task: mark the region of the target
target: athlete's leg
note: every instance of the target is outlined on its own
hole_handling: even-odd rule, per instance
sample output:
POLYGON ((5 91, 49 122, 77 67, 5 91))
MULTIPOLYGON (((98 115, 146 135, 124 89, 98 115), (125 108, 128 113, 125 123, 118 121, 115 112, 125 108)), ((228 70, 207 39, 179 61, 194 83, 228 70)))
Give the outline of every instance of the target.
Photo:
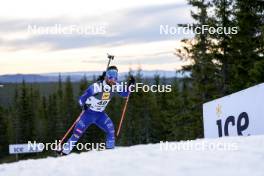
POLYGON ((115 131, 113 123, 111 119, 103 112, 100 115, 100 117, 97 117, 97 119, 95 123, 98 127, 102 129, 106 134, 106 147, 107 149, 111 149, 115 147, 115 131))
POLYGON ((65 154, 69 154, 74 147, 76 143, 86 130, 95 120, 95 118, 93 114, 88 110, 86 110, 80 118, 80 119, 76 124, 73 130, 73 132, 71 136, 68 140, 63 146, 63 151, 61 151, 65 154))

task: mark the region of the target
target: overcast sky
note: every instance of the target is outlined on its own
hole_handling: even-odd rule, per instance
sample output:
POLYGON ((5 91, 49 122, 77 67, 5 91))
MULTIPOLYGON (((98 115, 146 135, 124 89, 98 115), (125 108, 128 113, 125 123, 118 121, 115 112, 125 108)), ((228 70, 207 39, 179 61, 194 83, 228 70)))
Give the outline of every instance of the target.
POLYGON ((180 23, 191 23, 190 11, 190 7, 185 0, 143 0, 125 1, 113 0, 109 1, 103 0, 90 1, 84 0, 44 0, 26 0, 22 1, 12 0, 7 1, 3 1, 0 7, 0 74, 31 73, 65 72, 103 70, 107 63, 106 53, 110 53, 116 55, 115 64, 119 67, 121 71, 125 71, 131 68, 136 69, 139 65, 146 70, 174 70, 180 67, 184 63, 177 58, 173 53, 175 48, 180 47, 180 39, 191 37, 191 35, 160 35, 160 25, 164 25, 175 26, 180 23), (56 33, 53 29, 66 29, 68 30, 73 27, 76 29, 88 28, 88 34, 74 31, 71 33, 56 33), (34 33, 33 27, 40 29, 52 29, 52 32, 45 33, 42 31, 38 33, 34 33))

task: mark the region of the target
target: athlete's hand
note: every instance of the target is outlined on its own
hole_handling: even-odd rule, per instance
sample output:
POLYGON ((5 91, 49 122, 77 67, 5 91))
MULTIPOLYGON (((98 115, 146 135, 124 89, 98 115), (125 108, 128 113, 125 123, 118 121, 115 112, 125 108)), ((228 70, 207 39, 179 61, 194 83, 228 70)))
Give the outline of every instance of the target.
POLYGON ((83 112, 84 111, 88 109, 88 105, 86 104, 85 103, 82 107, 83 112))
POLYGON ((105 79, 106 72, 105 71, 102 73, 103 74, 99 76, 97 80, 97 81, 101 81, 105 79))
POLYGON ((135 83, 135 79, 131 74, 128 79, 128 86, 136 84, 135 83))

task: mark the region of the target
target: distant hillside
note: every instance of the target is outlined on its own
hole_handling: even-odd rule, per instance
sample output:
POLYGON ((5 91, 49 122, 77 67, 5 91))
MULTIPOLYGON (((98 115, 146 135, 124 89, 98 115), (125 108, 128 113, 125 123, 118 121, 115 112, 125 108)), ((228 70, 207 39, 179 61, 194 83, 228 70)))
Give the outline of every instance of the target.
MULTIPOLYGON (((102 72, 98 71, 93 71, 91 72, 74 72, 56 73, 36 74, 22 74, 2 75, 0 77, 0 83, 19 83, 23 81, 24 80, 27 82, 54 82, 58 81, 58 77, 60 73, 63 81, 64 81, 68 75, 69 76, 71 77, 71 81, 76 82, 80 81, 83 77, 85 75, 89 81, 97 78, 102 72)), ((142 71, 142 76, 146 78, 151 77, 155 77, 153 76, 157 74, 163 77, 169 78, 176 77, 174 76, 179 77, 179 78, 190 75, 188 73, 184 74, 177 73, 174 71, 167 71, 159 70, 157 71, 142 71)), ((123 80, 127 74, 127 73, 124 72, 119 74, 120 80, 123 80)))

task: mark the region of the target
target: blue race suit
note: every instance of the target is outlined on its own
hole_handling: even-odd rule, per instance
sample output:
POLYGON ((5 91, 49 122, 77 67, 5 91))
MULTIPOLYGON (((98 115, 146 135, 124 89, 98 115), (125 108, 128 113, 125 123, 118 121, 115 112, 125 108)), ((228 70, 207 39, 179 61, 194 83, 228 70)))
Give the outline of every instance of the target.
POLYGON ((76 124, 73 131, 72 136, 68 140, 64 146, 63 151, 64 154, 69 154, 79 139, 90 125, 93 124, 97 125, 101 129, 106 133, 106 148, 111 149, 115 147, 115 131, 113 123, 111 119, 107 115, 104 111, 107 105, 113 96, 117 93, 123 97, 127 97, 130 92, 123 90, 114 90, 109 86, 107 85, 105 81, 101 81, 95 83, 88 87, 84 94, 80 97, 79 102, 80 106, 87 104, 89 107, 81 116, 79 120, 76 124))

